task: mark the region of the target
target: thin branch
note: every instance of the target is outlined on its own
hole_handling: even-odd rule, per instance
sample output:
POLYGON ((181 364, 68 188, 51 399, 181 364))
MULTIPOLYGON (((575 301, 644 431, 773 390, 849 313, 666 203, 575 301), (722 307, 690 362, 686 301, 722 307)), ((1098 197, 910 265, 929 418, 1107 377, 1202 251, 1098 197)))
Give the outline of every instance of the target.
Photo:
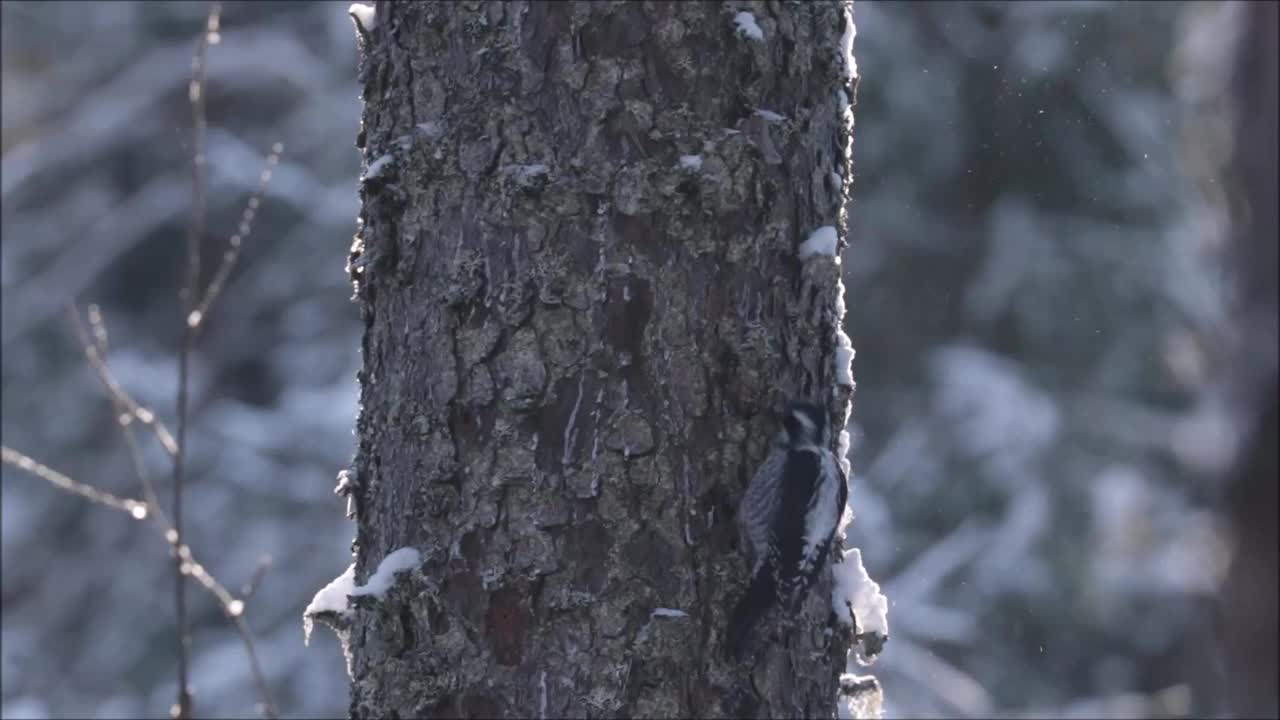
POLYGON ((67 307, 86 358, 109 394, 118 411, 129 415, 151 429, 158 441, 171 456, 177 453, 177 445, 173 436, 152 410, 136 402, 114 377, 105 362, 106 344, 106 334, 100 312, 96 312, 96 306, 90 306, 90 319, 94 332, 94 342, 90 342, 88 334, 83 327, 78 310, 73 303, 68 302, 67 307))
MULTIPOLYGON (((200 271, 200 244, 204 231, 206 204, 203 173, 205 161, 207 52, 209 45, 218 42, 220 4, 214 2, 210 7, 205 29, 200 33, 192 60, 192 79, 188 89, 192 110, 192 215, 187 240, 187 262, 186 277, 179 294, 183 315, 177 394, 177 447, 173 459, 173 544, 175 548, 185 548, 182 542, 184 467, 188 418, 188 387, 190 358, 195 331, 188 320, 196 309, 196 294, 200 271)), ((190 720, 192 716, 191 694, 187 679, 190 643, 186 605, 184 563, 179 553, 175 552, 175 599, 178 642, 178 696, 172 714, 177 720, 190 720)))
POLYGON ((130 456, 131 462, 142 485, 147 503, 157 523, 167 528, 170 524, 162 509, 160 501, 145 465, 136 437, 133 432, 129 414, 117 414, 118 422, 130 456))
MULTIPOLYGON (((118 420, 135 470, 142 484, 149 509, 168 542, 176 543, 179 537, 164 515, 132 430, 132 415, 128 411, 129 397, 112 382, 106 355, 108 345, 105 321, 96 305, 89 306, 89 317, 94 339, 92 344, 75 307, 71 305, 70 310, 76 332, 87 358, 102 379, 118 415, 118 420)), ((262 697, 263 714, 268 718, 278 717, 269 689, 257 658, 256 647, 248 627, 242 618, 246 601, 257 588, 270 564, 270 559, 265 556, 260 560, 250 585, 246 586, 241 598, 236 598, 193 558, 189 546, 183 544, 174 552, 181 562, 180 571, 191 576, 218 600, 224 613, 237 629, 245 646, 252 675, 262 697)))
POLYGON ((21 453, 6 446, 0 446, 0 460, 17 467, 47 481, 64 492, 82 497, 94 503, 125 512, 139 520, 147 518, 149 508, 146 502, 128 498, 121 498, 107 491, 77 482, 21 453))
POLYGON ((104 361, 109 352, 109 336, 99 306, 95 304, 90 304, 87 309, 88 320, 93 333, 94 343, 95 348, 104 361))
MULTIPOLYGON (((236 629, 244 645, 249 662, 251 674, 262 698, 261 709, 266 718, 274 720, 278 715, 256 652, 256 647, 250 630, 243 618, 246 598, 236 598, 196 560, 188 545, 177 543, 178 536, 174 528, 169 526, 158 506, 130 498, 121 498, 110 493, 76 481, 7 446, 0 446, 0 460, 47 481, 64 492, 82 497, 92 502, 125 512, 137 520, 151 519, 171 546, 181 573, 194 579, 218 601, 223 612, 236 629)), ((261 573, 266 571, 260 569, 254 576, 260 580, 261 573)))
POLYGON ((194 714, 188 677, 190 640, 185 594, 186 578, 191 577, 219 602, 221 609, 241 637, 249 663, 250 671, 261 698, 258 708, 267 719, 279 717, 258 657, 252 633, 244 618, 245 602, 258 588, 271 562, 264 556, 240 599, 234 596, 196 561, 188 545, 182 542, 182 510, 190 359, 198 326, 220 292, 238 256, 242 240, 248 236, 262 196, 284 147, 275 143, 260 177, 260 185, 243 210, 238 232, 232 235, 222 262, 204 296, 197 295, 200 272, 200 242, 204 234, 206 202, 203 172, 205 161, 207 61, 208 46, 219 43, 220 3, 211 4, 204 29, 200 34, 192 60, 192 78, 188 91, 193 113, 192 198, 191 222, 188 233, 186 278, 179 295, 184 311, 177 394, 177 434, 175 439, 150 409, 138 404, 115 379, 107 364, 109 341, 105 323, 96 304, 89 307, 88 316, 91 332, 86 332, 79 310, 71 303, 68 308, 85 356, 107 391, 147 501, 123 498, 74 480, 10 448, 0 445, 0 460, 43 479, 63 491, 124 512, 139 520, 150 518, 161 531, 174 557, 176 621, 178 641, 178 698, 171 711, 172 717, 187 720, 194 714), (149 427, 173 460, 174 488, 172 525, 164 514, 132 428, 134 419, 149 427))
POLYGON ((242 243, 249 236, 256 213, 269 182, 283 152, 283 143, 276 142, 266 160, 265 165, 260 174, 258 187, 247 202, 241 216, 237 231, 230 236, 227 249, 224 253, 223 260, 195 310, 187 318, 188 325, 194 329, 198 328, 208 314, 210 307, 219 295, 238 257, 242 243))
POLYGON ((259 587, 272 565, 272 558, 268 555, 262 555, 249 582, 244 585, 241 590, 241 597, 245 600, 250 599, 259 587))
POLYGON ((133 465, 144 490, 146 501, 121 497, 78 482, 8 447, 0 446, 0 460, 47 481, 63 491, 127 513, 137 520, 151 518, 171 547, 174 560, 176 621, 178 641, 178 698, 170 713, 175 719, 188 720, 194 715, 188 677, 190 641, 185 593, 186 577, 190 577, 215 598, 244 643, 252 677, 262 699, 257 708, 270 720, 279 717, 258 658, 252 633, 244 618, 245 602, 257 589, 270 564, 264 556, 240 599, 233 595, 194 558, 188 545, 182 542, 182 512, 190 359, 198 326, 220 292, 238 256, 242 240, 248 236, 262 196, 283 148, 276 142, 262 172, 258 188, 243 211, 237 233, 232 235, 222 262, 204 296, 197 296, 200 271, 200 242, 204 234, 206 203, 203 173, 205 162, 207 48, 219 41, 220 3, 211 4, 204 31, 200 34, 192 61, 192 77, 188 92, 193 111, 192 214, 187 240, 187 269, 180 297, 184 312, 177 394, 177 434, 175 439, 150 409, 138 404, 115 379, 107 364, 109 342, 105 323, 97 306, 89 306, 88 318, 92 334, 86 332, 79 312, 72 303, 68 308, 84 354, 101 381, 113 405, 133 465), (174 489, 172 525, 165 516, 133 432, 134 419, 149 427, 173 459, 174 489))
MULTIPOLYGON (((108 336, 104 318, 96 305, 89 305, 88 318, 93 334, 92 344, 74 302, 68 302, 68 309, 73 326, 87 360, 100 379, 112 403, 122 435, 129 453, 131 462, 143 488, 144 496, 152 512, 157 515, 157 521, 167 528, 169 524, 163 513, 159 499, 144 461, 133 430, 132 422, 138 413, 130 410, 140 407, 115 381, 109 369, 107 357, 108 347, 108 336)), ((152 428, 164 429, 162 424, 153 423, 152 428)), ((148 410, 147 416, 154 417, 148 410)))
MULTIPOLYGON (((225 615, 232 622, 242 639, 250 665, 251 674, 262 699, 261 710, 264 716, 270 720, 274 720, 278 715, 256 652, 256 647, 250 630, 243 618, 245 607, 245 600, 235 597, 194 559, 188 545, 179 545, 175 554, 181 561, 180 568, 184 575, 189 575, 218 600, 225 615)), ((170 540, 176 537, 172 534, 168 534, 170 540)))
MULTIPOLYGON (((277 720, 279 714, 272 700, 270 692, 265 675, 261 667, 252 638, 251 632, 243 618, 239 615, 231 615, 234 606, 224 606, 224 610, 236 628, 244 643, 250 666, 252 676, 262 698, 258 709, 267 720, 277 720)), ((243 603, 239 607, 243 610, 243 603)))

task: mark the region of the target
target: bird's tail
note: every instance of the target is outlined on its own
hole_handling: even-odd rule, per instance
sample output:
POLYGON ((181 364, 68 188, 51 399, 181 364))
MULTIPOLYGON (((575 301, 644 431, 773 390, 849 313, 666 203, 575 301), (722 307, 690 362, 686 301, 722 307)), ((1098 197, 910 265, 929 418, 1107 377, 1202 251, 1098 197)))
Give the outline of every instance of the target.
POLYGON ((753 628, 769 611, 776 596, 776 584, 772 573, 766 565, 757 571, 744 595, 733 611, 726 634, 726 649, 734 659, 740 661, 749 647, 753 628))

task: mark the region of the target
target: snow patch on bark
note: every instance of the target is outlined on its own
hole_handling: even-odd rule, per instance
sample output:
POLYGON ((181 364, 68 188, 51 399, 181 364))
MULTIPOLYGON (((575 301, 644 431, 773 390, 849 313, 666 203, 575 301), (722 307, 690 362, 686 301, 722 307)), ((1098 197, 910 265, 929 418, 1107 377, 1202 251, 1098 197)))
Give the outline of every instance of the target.
POLYGON ((752 13, 745 11, 741 11, 736 14, 733 19, 735 29, 738 34, 755 41, 764 41, 765 37, 763 32, 752 13))
POLYGON ((818 254, 832 257, 838 261, 838 236, 836 228, 832 226, 824 226, 817 229, 798 247, 797 255, 803 260, 818 254))
POLYGON ((385 154, 370 163, 364 175, 363 180, 371 180, 379 177, 388 165, 392 162, 393 158, 391 154, 385 154))
POLYGON ((349 5, 348 14, 356 20, 365 32, 370 32, 375 28, 377 23, 376 8, 372 5, 367 5, 359 3, 349 5))
POLYGON ((776 112, 766 109, 755 109, 754 114, 771 123, 785 121, 786 117, 776 112))
POLYGON ((370 596, 381 597, 390 589, 394 582, 394 576, 398 573, 413 569, 420 564, 420 554, 415 548, 405 547, 392 552, 384 558, 373 575, 365 585, 356 587, 351 591, 350 596, 370 596))
POLYGON ((855 351, 851 345, 851 341, 845 333, 839 332, 837 336, 837 345, 834 359, 836 380, 838 384, 852 388, 855 384, 853 378, 851 364, 855 355, 855 351))
POLYGON ((845 27, 840 40, 841 55, 845 66, 845 76, 847 81, 851 82, 858 77, 857 63, 853 53, 853 44, 856 37, 856 26, 853 19, 852 6, 848 5, 844 10, 845 27))
POLYGON ((652 611, 652 617, 681 618, 688 617, 688 613, 682 610, 667 608, 657 608, 652 611))
POLYGON ((393 586, 396 574, 418 567, 422 558, 416 548, 406 547, 397 550, 387 555, 365 585, 355 585, 355 563, 351 564, 346 571, 317 592, 304 611, 304 643, 308 644, 315 616, 324 613, 343 615, 350 610, 350 597, 367 596, 382 597, 393 586))
POLYGON ((701 169, 702 165, 702 157, 699 155, 682 155, 679 159, 680 167, 696 171, 701 169))
POLYGON ((872 676, 862 676, 846 673, 841 675, 839 681, 840 689, 837 701, 837 717, 841 720, 855 720, 878 719, 883 716, 883 696, 878 680, 872 676))
POLYGON ((860 549, 854 548, 844 552, 842 560, 833 566, 834 583, 832 592, 833 610, 841 624, 851 628, 856 625, 859 635, 878 634, 882 639, 888 637, 889 631, 887 616, 888 605, 886 597, 881 593, 879 584, 870 578, 863 564, 860 549))
POLYGON ((348 608, 348 597, 355 588, 354 577, 355 567, 354 562, 340 575, 317 592, 304 611, 304 644, 309 645, 309 640, 313 627, 313 616, 323 613, 344 614, 348 608))

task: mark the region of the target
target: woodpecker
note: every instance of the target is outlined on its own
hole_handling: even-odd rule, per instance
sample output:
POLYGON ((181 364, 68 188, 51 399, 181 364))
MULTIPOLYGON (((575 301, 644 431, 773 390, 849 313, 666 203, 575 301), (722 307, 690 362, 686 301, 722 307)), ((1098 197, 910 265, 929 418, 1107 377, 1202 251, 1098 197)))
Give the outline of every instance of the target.
POLYGON ((793 402, 773 449, 754 475, 739 506, 737 518, 753 557, 752 578, 745 594, 734 609, 726 636, 726 650, 740 661, 747 650, 753 627, 775 606, 795 613, 824 566, 848 496, 844 472, 830 447, 831 434, 826 409, 809 402, 793 402))

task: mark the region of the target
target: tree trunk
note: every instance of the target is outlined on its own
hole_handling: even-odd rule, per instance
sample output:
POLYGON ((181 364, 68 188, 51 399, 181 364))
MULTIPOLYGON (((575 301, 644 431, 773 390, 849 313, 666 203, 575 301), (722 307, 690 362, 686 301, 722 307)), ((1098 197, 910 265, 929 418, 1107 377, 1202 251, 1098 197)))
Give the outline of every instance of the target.
POLYGON ((1244 433, 1234 463, 1225 476, 1224 508, 1234 530, 1236 551, 1218 597, 1226 675, 1225 692, 1227 709, 1233 717, 1276 717, 1280 707, 1275 677, 1280 670, 1280 648, 1278 644, 1280 589, 1280 535, 1277 530, 1280 411, 1280 374, 1277 367, 1278 313, 1277 239, 1280 231, 1276 200, 1279 191, 1276 126, 1280 118, 1280 54, 1276 33, 1280 12, 1275 1, 1244 4, 1242 32, 1230 85, 1236 143, 1226 172, 1232 188, 1230 264, 1237 290, 1233 312, 1238 340, 1229 369, 1230 399, 1244 433))
POLYGON ((843 244, 853 89, 841 36, 851 19, 848 4, 755 2, 734 6, 690 2, 526 2, 380 3, 359 28, 363 39, 363 210, 349 265, 365 327, 354 479, 356 582, 365 584, 387 554, 406 546, 421 552, 420 567, 398 577, 385 596, 356 598, 349 625, 352 717, 833 716, 846 641, 828 630, 830 575, 824 572, 799 618, 777 620, 758 630, 762 650, 753 666, 725 661, 722 638, 729 614, 749 575, 734 523, 735 504, 779 428, 778 413, 792 397, 819 399, 843 428, 853 387, 836 369, 843 304, 838 259, 820 253, 802 261, 796 249, 818 227, 836 226, 843 244))

